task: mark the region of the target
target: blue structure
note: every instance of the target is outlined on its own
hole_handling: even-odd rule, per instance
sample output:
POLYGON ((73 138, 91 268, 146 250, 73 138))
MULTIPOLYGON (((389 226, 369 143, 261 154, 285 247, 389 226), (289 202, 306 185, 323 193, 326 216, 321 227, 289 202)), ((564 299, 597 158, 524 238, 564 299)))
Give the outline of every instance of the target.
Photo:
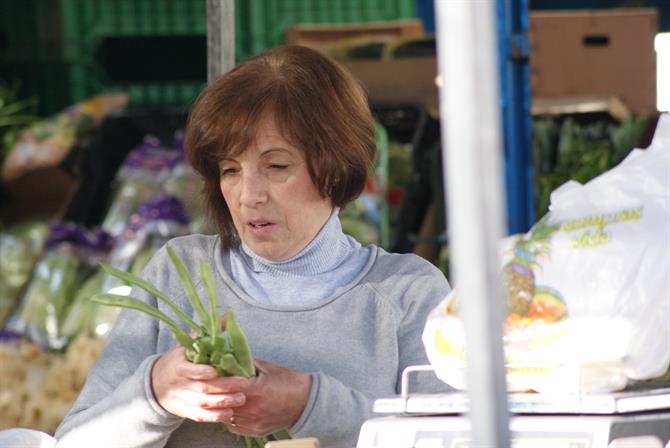
POLYGON ((530 49, 528 33, 528 0, 497 0, 500 87, 503 130, 505 149, 505 178, 507 194, 508 233, 525 233, 535 221, 533 168, 531 130, 531 98, 529 72, 529 63, 530 49))
MULTIPOLYGON (((505 152, 505 177, 508 225, 507 229, 509 233, 525 233, 535 221, 534 202, 534 192, 530 112, 531 102, 529 71, 528 0, 497 0, 497 15, 499 43, 499 72, 503 129, 505 152)), ((425 33, 435 33, 434 1, 449 1, 447 0, 416 0, 416 16, 422 20, 425 33)))

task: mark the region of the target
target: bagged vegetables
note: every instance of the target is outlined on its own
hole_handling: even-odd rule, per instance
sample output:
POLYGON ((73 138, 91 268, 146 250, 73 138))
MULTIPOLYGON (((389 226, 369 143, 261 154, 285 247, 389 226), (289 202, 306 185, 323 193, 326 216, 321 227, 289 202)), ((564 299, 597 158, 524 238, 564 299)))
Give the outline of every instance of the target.
POLYGON ((27 221, 13 226, 4 232, 0 232, 0 329, 18 302, 21 290, 28 281, 33 268, 43 248, 48 232, 49 227, 44 221, 27 221))
MULTIPOLYGON (((670 241, 670 115, 664 113, 659 120, 653 142, 646 150, 635 149, 620 164, 583 185, 571 180, 552 193, 549 213, 534 225, 527 234, 508 237, 501 244, 502 264, 508 301, 508 315, 503 329, 508 388, 513 391, 533 390, 547 394, 609 392, 623 389, 632 381, 653 379, 667 373, 670 362, 670 241)), ((463 330, 458 314, 458 296, 455 291, 429 315, 423 336, 426 351, 440 378, 457 389, 466 387, 464 359, 466 349, 463 330)))
POLYGON ((1 169, 0 175, 7 183, 30 171, 49 166, 55 166, 62 162, 74 146, 90 135, 91 130, 109 115, 124 110, 128 103, 128 95, 124 93, 100 95, 93 97, 69 107, 63 111, 48 118, 34 122, 29 126, 20 132, 12 147, 8 152, 1 169))
POLYGON ((182 132, 178 131, 172 146, 174 150, 178 152, 179 156, 173 165, 170 173, 164 181, 164 191, 170 195, 180 200, 182 204, 188 204, 188 213, 190 220, 189 227, 191 233, 202 233, 207 230, 205 222, 206 211, 204 202, 201 195, 204 186, 204 182, 202 178, 185 159, 183 148, 182 132))
MULTIPOLYGON (((200 276, 207 294, 208 309, 203 305, 186 266, 173 249, 168 245, 167 250, 172 262, 176 269, 187 297, 201 324, 197 323, 174 304, 170 298, 141 278, 103 263, 101 265, 108 273, 125 282, 143 289, 168 305, 192 331, 194 336, 190 335, 183 330, 178 323, 159 310, 138 299, 118 294, 106 293, 97 294, 90 299, 94 302, 111 306, 134 309, 150 315, 162 321, 170 327, 177 342, 186 349, 186 358, 193 363, 213 365, 222 376, 235 376, 254 377, 256 373, 252 355, 246 336, 237 323, 233 309, 228 309, 225 316, 225 330, 222 330, 217 296, 211 266, 203 260, 200 265, 200 276)), ((269 437, 245 437, 247 447, 263 448, 269 437)), ((286 430, 270 435, 275 440, 291 438, 286 430)))
POLYGON ((118 236, 126 227, 132 214, 137 212, 139 206, 145 203, 163 191, 163 183, 169 175, 175 163, 179 160, 180 154, 175 150, 162 146, 159 140, 148 135, 142 144, 132 150, 123 163, 115 179, 116 186, 114 195, 102 224, 102 228, 113 236, 118 236))
POLYGON ((63 326, 71 310, 77 289, 89 276, 98 262, 104 259, 112 244, 112 238, 102 230, 89 231, 73 223, 52 224, 45 246, 45 252, 37 262, 28 285, 22 298, 19 310, 11 317, 7 324, 7 329, 23 335, 44 347, 55 350, 62 350, 78 332, 78 327, 73 325, 63 326))

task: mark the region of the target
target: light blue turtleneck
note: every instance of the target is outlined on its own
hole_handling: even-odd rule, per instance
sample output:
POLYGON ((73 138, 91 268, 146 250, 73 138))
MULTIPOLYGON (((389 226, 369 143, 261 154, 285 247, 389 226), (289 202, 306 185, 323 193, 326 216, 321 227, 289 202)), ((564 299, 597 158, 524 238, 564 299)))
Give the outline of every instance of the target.
POLYGON ((361 246, 359 242, 342 232, 341 224, 338 217, 339 209, 335 208, 331 215, 314 239, 301 251, 290 259, 279 262, 271 261, 259 256, 243 243, 236 249, 224 254, 223 265, 231 277, 246 294, 259 302, 274 305, 299 306, 309 304, 331 297, 337 289, 350 283, 366 264, 370 255, 370 248, 361 246))

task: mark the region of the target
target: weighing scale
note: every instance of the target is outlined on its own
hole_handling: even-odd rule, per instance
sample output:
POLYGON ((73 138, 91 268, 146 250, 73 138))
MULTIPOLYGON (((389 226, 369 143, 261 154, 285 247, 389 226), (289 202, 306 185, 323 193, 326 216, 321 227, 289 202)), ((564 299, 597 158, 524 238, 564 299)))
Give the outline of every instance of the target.
MULTIPOLYGON (((533 393, 509 393, 511 448, 670 448, 670 383, 636 383, 622 391, 603 394, 567 394, 552 396, 533 393)), ((452 392, 440 394, 408 394, 408 374, 419 371, 431 370, 431 366, 413 366, 403 372, 401 396, 375 400, 373 411, 381 416, 366 421, 361 428, 357 448, 476 448, 471 445, 469 417, 463 414, 468 411, 468 395, 464 392, 452 392)))

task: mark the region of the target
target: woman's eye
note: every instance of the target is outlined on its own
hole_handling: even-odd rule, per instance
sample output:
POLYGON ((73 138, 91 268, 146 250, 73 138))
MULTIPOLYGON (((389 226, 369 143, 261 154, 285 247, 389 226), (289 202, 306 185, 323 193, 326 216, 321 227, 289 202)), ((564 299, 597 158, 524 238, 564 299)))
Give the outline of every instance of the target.
POLYGON ((232 168, 224 168, 226 169, 221 169, 221 177, 228 176, 235 174, 237 171, 236 169, 232 168))
POLYGON ((277 164, 273 164, 269 166, 271 167, 270 168, 274 170, 283 170, 287 168, 289 166, 287 165, 277 164))

